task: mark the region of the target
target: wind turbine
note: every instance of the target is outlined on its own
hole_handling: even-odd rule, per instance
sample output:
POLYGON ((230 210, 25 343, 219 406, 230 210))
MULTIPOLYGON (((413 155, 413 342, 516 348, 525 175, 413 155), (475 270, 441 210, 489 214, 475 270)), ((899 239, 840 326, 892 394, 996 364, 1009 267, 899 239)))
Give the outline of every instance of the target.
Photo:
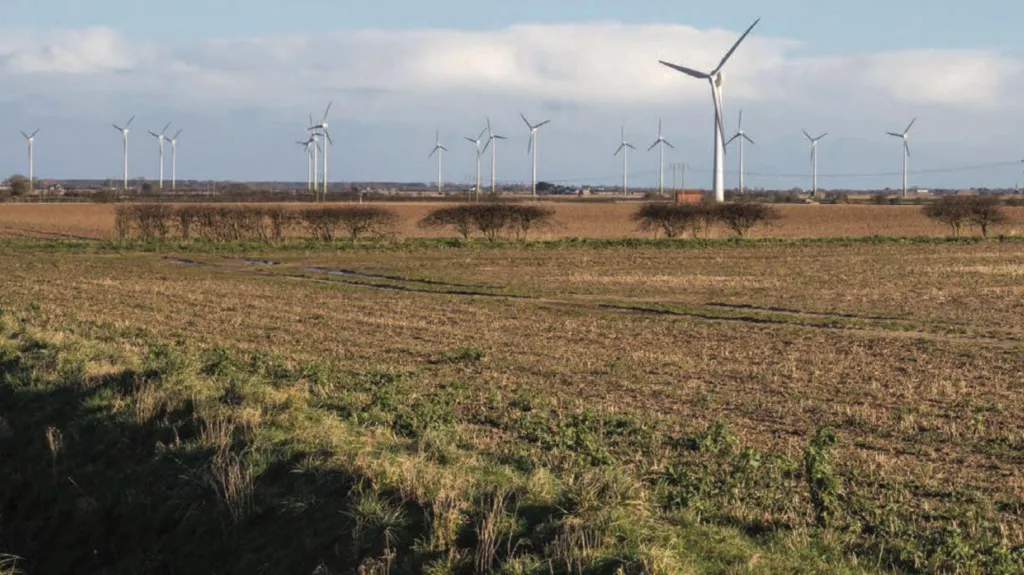
POLYGON ((307 141, 297 141, 296 143, 303 146, 308 158, 307 183, 307 191, 314 191, 314 171, 315 169, 314 148, 317 144, 315 138, 311 136, 307 141))
MULTIPOLYGON (((1014 191, 1016 194, 1019 190, 1021 180, 1024 179, 1024 172, 1022 172, 1015 184, 1014 191)), ((1024 160, 1022 160, 1022 163, 1024 163, 1024 160)))
POLYGON ((624 126, 622 129, 622 140, 620 145, 614 155, 617 156, 621 153, 623 154, 623 189, 624 195, 628 195, 628 150, 631 149, 637 150, 634 146, 625 139, 624 130, 624 126))
POLYGON ((474 144, 476 149, 476 190, 475 188, 477 202, 479 198, 481 190, 481 158, 485 148, 481 149, 481 144, 484 134, 488 132, 486 127, 475 139, 470 137, 465 137, 466 140, 474 144))
POLYGON ((174 135, 169 138, 169 141, 171 145, 171 159, 172 163, 171 170, 172 190, 176 190, 176 142, 182 131, 180 128, 174 135))
POLYGON ((532 153, 532 196, 535 200, 537 196, 537 137, 539 128, 551 122, 549 119, 535 125, 531 124, 521 112, 520 115, 530 131, 530 138, 528 146, 528 154, 532 153))
POLYGON ((725 55, 715 69, 707 73, 659 60, 661 64, 695 78, 708 80, 711 87, 715 110, 715 132, 713 190, 717 202, 724 202, 724 169, 725 141, 724 130, 722 89, 723 85, 722 69, 742 42, 759 22, 760 18, 750 26, 725 55))
POLYGON ((904 131, 903 133, 886 132, 889 135, 895 137, 901 138, 903 142, 903 187, 902 198, 907 200, 907 185, 908 165, 910 154, 909 146, 908 142, 910 130, 918 118, 914 118, 904 131))
POLYGON ((436 153, 438 164, 438 172, 437 185, 439 194, 443 193, 442 172, 442 154, 449 150, 440 143, 439 134, 439 129, 436 133, 436 144, 429 157, 433 157, 436 153))
POLYGON ((30 135, 23 131, 21 133, 25 138, 28 144, 29 174, 29 189, 30 195, 34 190, 34 143, 35 137, 39 131, 39 129, 34 130, 30 135))
POLYGON ((134 114, 123 127, 112 124, 114 128, 121 132, 123 139, 123 186, 124 190, 128 190, 128 136, 130 126, 135 117, 134 114))
POLYGON ((169 122, 160 133, 156 133, 150 130, 149 134, 158 140, 159 146, 159 188, 163 189, 164 171, 164 148, 165 134, 171 125, 169 122))
POLYGON ((329 135, 327 119, 333 102, 329 102, 320 123, 316 125, 311 125, 309 129, 316 135, 318 131, 322 131, 324 138, 322 165, 323 189, 322 198, 326 200, 328 185, 327 165, 328 145, 333 145, 333 141, 329 135))
POLYGON ((811 137, 804 129, 803 132, 804 136, 810 141, 811 145, 812 180, 813 197, 817 197, 818 193, 817 176, 817 157, 818 143, 829 134, 828 133, 824 133, 816 138, 811 137))
POLYGON ((739 173, 738 194, 744 195, 744 141, 754 144, 753 140, 747 136, 742 127, 743 113, 741 109, 739 116, 738 132, 724 144, 726 147, 734 141, 739 140, 739 173))
POLYGON ((658 138, 650 147, 648 151, 653 150, 656 146, 660 146, 659 180, 659 195, 664 195, 664 147, 667 146, 674 149, 674 146, 662 136, 662 122, 659 118, 658 127, 658 138))
POLYGON ((488 141, 484 148, 484 152, 489 146, 491 149, 491 193, 496 195, 496 141, 507 139, 506 137, 494 134, 491 128, 491 124, 489 118, 487 120, 487 125, 488 141))

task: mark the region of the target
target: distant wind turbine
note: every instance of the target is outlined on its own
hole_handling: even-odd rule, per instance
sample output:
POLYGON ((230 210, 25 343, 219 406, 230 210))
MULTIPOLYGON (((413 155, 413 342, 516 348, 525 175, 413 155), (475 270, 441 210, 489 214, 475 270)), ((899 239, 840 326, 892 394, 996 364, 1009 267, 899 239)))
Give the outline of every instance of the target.
POLYGON ((163 189, 164 173, 164 142, 166 138, 165 135, 166 131, 171 127, 169 122, 158 134, 150 130, 149 134, 158 140, 159 146, 159 189, 163 189))
MULTIPOLYGON (((1024 180, 1024 172, 1022 172, 1020 176, 1019 176, 1015 185, 1014 190, 1016 193, 1019 189, 1020 183, 1023 178, 1024 180)), ((1024 160, 1022 160, 1022 163, 1024 163, 1024 160)))
POLYGON ((29 134, 23 131, 21 133, 27 141, 28 147, 29 171, 29 189, 30 195, 34 190, 34 143, 35 137, 40 130, 38 129, 29 134))
POLYGON ((617 156, 621 153, 623 154, 623 191, 624 195, 628 195, 628 150, 630 149, 637 150, 634 146, 626 140, 624 133, 624 126, 621 133, 622 135, 622 140, 620 145, 614 155, 617 156))
POLYGON ((169 141, 171 145, 171 164, 172 162, 171 171, 171 180, 172 190, 176 190, 176 146, 177 140, 183 130, 178 129, 173 136, 169 137, 169 141))
POLYGON ((662 135, 662 122, 659 118, 658 127, 658 136, 656 141, 650 146, 648 151, 653 150, 656 146, 660 146, 659 180, 659 195, 664 195, 664 158, 665 153, 664 148, 667 146, 674 149, 674 146, 666 139, 662 135))
POLYGON ((724 202, 724 165, 725 145, 722 90, 723 84, 722 69, 742 42, 750 33, 760 20, 759 18, 750 26, 725 55, 715 69, 707 73, 659 60, 661 64, 695 78, 708 80, 711 87, 715 110, 715 131, 713 186, 716 202, 724 202))
POLYGON ((917 118, 914 118, 904 131, 901 133, 887 132, 888 135, 895 137, 901 138, 903 142, 903 185, 902 198, 906 200, 908 193, 908 166, 910 154, 909 144, 908 142, 910 129, 916 122, 917 118))
POLYGON ((441 144, 439 137, 439 129, 436 133, 436 143, 434 148, 429 157, 437 156, 438 175, 437 180, 438 192, 443 194, 442 165, 442 157, 443 153, 448 152, 448 149, 441 144))
POLYGON ((503 136, 494 134, 492 130, 490 121, 488 117, 487 122, 487 128, 488 140, 484 150, 485 152, 488 146, 491 150, 491 185, 490 189, 492 194, 496 194, 496 144, 497 140, 503 140, 508 139, 503 136))
POLYGON ((114 128, 121 132, 123 140, 123 186, 124 190, 128 190, 128 140, 129 128, 135 117, 134 114, 124 126, 119 126, 115 124, 112 124, 114 128))
POLYGON ((824 133, 816 138, 812 137, 803 129, 803 133, 811 144, 812 183, 812 189, 813 197, 817 197, 818 193, 818 185, 817 181, 818 177, 818 173, 817 169, 818 163, 818 143, 828 135, 828 132, 824 133))
POLYGON ((726 147, 734 141, 739 141, 739 173, 738 194, 744 195, 744 143, 747 142, 754 144, 753 140, 747 136, 742 127, 743 113, 740 109, 739 117, 738 130, 736 134, 725 143, 726 147))
POLYGON ((522 113, 519 114, 530 131, 530 138, 528 146, 528 154, 532 154, 532 196, 535 200, 537 196, 537 138, 539 128, 549 123, 550 120, 543 121, 535 125, 531 124, 522 113))
POLYGON ((477 202, 479 200, 481 189, 481 158, 485 148, 481 148, 481 144, 483 140, 483 136, 487 133, 487 128, 485 128, 475 139, 470 137, 465 137, 465 139, 475 145, 476 157, 476 186, 475 191, 477 202))
POLYGON ((316 161, 314 157, 314 147, 318 145, 314 137, 310 136, 309 140, 303 141, 297 141, 296 144, 304 146, 304 151, 307 155, 308 164, 307 169, 307 191, 314 191, 314 173, 316 161))
MULTIPOLYGON (((308 128, 316 134, 321 131, 324 138, 322 154, 322 172, 323 184, 322 199, 326 200, 328 188, 328 163, 327 159, 328 153, 328 146, 333 145, 333 141, 330 136, 328 129, 328 124, 327 119, 333 102, 329 102, 320 123, 316 125, 312 125, 308 128)), ((360 195, 360 203, 362 198, 360 195)))

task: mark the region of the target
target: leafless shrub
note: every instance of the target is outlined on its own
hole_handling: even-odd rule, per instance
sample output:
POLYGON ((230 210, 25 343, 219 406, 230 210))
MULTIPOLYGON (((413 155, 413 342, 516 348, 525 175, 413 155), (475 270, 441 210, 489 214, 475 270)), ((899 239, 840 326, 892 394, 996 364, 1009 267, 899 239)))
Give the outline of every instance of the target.
POLYGON ((469 239, 474 227, 473 206, 467 205, 461 206, 453 206, 441 208, 432 211, 425 217, 419 221, 418 226, 422 228, 432 229, 452 227, 463 239, 469 239))
POLYGON ((923 208, 924 215, 949 226, 954 237, 959 237, 963 228, 972 220, 972 205, 971 198, 967 196, 944 196, 923 208))
POLYGON ((992 195, 975 196, 970 203, 971 212, 970 219, 971 223, 978 227, 984 237, 988 237, 989 230, 992 226, 1006 223, 1008 219, 1004 211, 999 197, 992 195))
POLYGON ((777 210, 764 204, 749 202, 722 204, 715 207, 716 219, 721 221, 740 237, 745 237, 756 225, 777 220, 781 218, 777 210))
POLYGON ((632 216, 632 220, 638 222, 638 228, 642 231, 652 231, 656 234, 661 231, 669 238, 675 238, 680 236, 688 229, 699 228, 704 209, 702 205, 682 204, 678 205, 659 203, 651 203, 641 206, 632 216))
POLYGON ((549 224, 554 214, 554 209, 531 205, 508 205, 509 213, 509 221, 508 225, 518 239, 525 239, 530 230, 549 224))
POLYGON ((391 210, 373 206, 358 206, 350 207, 336 208, 340 214, 340 224, 347 232, 349 240, 356 241, 360 238, 368 235, 377 236, 383 235, 398 219, 397 215, 391 210))

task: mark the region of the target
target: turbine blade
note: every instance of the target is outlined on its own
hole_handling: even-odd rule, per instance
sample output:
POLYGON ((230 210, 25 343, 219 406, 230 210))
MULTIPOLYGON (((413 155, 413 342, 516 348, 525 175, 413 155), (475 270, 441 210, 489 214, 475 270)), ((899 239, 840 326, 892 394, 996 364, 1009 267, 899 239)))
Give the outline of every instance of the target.
POLYGON ((21 132, 25 139, 30 139, 30 137, 26 132, 22 131, 21 132))
POLYGON ((662 142, 661 138, 660 140, 656 140, 648 149, 648 151, 650 151, 654 149, 658 144, 662 142))
POLYGON ((527 154, 531 154, 532 148, 534 140, 534 136, 532 133, 530 138, 529 138, 527 154))
POLYGON ((807 139, 813 142, 815 140, 805 131, 807 130, 802 130, 803 133, 807 139))
POLYGON ((665 140, 662 140, 664 143, 666 145, 673 149, 675 149, 674 145, 672 145, 669 141, 665 140))
POLYGON ((438 148, 436 146, 428 156, 428 158, 432 158, 437 152, 438 148))
POLYGON ((742 137, 751 144, 755 144, 755 143, 750 137, 745 134, 743 134, 742 137))
POLYGON ((911 122, 907 127, 903 134, 905 134, 909 133, 910 130, 916 122, 918 118, 914 118, 911 122))
POLYGON ((736 42, 723 58, 718 66, 710 75, 714 75, 721 70, 739 46, 757 25, 760 21, 759 17, 744 33, 736 42))
POLYGON ((742 108, 739 112, 739 118, 738 127, 740 131, 741 132, 742 132, 743 112, 742 108))
POLYGON ((820 141, 828 135, 827 131, 826 133, 824 133, 816 139, 820 141))
POLYGON ((731 138, 727 141, 725 142, 725 146, 729 146, 732 142, 741 137, 741 135, 740 134, 736 134, 731 138))
POLYGON ((478 137, 477 140, 481 140, 485 134, 489 132, 489 121, 488 123, 488 127, 483 130, 482 131, 478 137))
POLYGON ((659 60, 659 63, 677 71, 698 79, 706 79, 710 77, 708 73, 701 72, 682 66, 659 60))
POLYGON ((333 145, 333 140, 332 140, 328 130, 326 129, 324 129, 324 135, 325 135, 328 142, 332 145, 333 145))
POLYGON ((176 140, 183 130, 181 129, 179 129, 174 135, 172 138, 172 140, 176 140))
POLYGON ((487 142, 481 151, 480 154, 483 154, 489 148, 491 143, 491 139, 488 139, 487 142))
POLYGON ((475 144, 479 144, 479 140, 475 140, 472 138, 468 137, 464 137, 465 139, 466 140, 470 142, 475 144))
POLYGON ((911 154, 908 142, 905 139, 904 141, 904 146, 906 155, 910 158, 911 154))
POLYGON ((117 130, 123 132, 124 130, 125 129, 121 127, 116 125, 117 124, 110 124, 117 130))
POLYGON ((172 123, 168 122, 160 133, 163 134, 170 128, 171 124, 172 123))
POLYGON ((522 119, 527 126, 528 128, 532 130, 534 128, 522 113, 520 113, 520 115, 522 119))
POLYGON ((323 119, 321 123, 325 123, 327 119, 333 103, 333 101, 331 101, 327 106, 325 112, 323 116, 323 119))
POLYGON ((135 115, 133 115, 126 124, 124 128, 128 128, 132 123, 135 118, 135 115))
POLYGON ((438 147, 440 148, 438 149, 445 151, 443 152, 448 152, 449 150, 445 147, 443 145, 438 147))
POLYGON ((149 134, 154 137, 156 138, 160 138, 158 137, 160 136, 152 131, 149 131, 149 134))
POLYGON ((626 147, 626 144, 624 143, 622 144, 620 144, 616 151, 613 155, 616 156, 626 147))
POLYGON ((506 140, 509 138, 502 136, 498 135, 494 135, 493 138, 493 139, 497 139, 506 140))
POLYGON ((903 138, 904 136, 903 134, 899 134, 892 132, 886 132, 886 134, 887 134, 894 137, 903 138))
POLYGON ((635 146, 631 144, 627 143, 628 144, 624 144, 629 148, 636 150, 635 146))
POLYGON ((536 129, 550 123, 552 121, 550 120, 546 120, 542 122, 533 127, 536 129))

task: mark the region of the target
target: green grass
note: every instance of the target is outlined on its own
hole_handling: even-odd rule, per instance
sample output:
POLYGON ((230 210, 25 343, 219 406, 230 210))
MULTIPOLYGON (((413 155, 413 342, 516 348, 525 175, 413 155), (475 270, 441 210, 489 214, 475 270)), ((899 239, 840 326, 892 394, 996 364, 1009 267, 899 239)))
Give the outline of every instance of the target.
MULTIPOLYGON (((30 316, 0 314, 0 447, 5 455, 0 462, 0 549, 27 558, 18 565, 34 573, 100 572, 105 573, 346 573, 620 573, 858 573, 878 570, 1007 573, 1024 570, 1024 550, 1007 548, 971 493, 951 494, 954 505, 923 516, 906 502, 915 486, 875 476, 836 460, 829 446, 842 437, 819 435, 808 445, 804 462, 750 448, 723 419, 693 434, 680 434, 672 422, 590 409, 567 409, 536 397, 483 401, 459 380, 429 392, 417 385, 417 371, 347 371, 324 361, 292 362, 266 353, 219 348, 195 350, 108 327, 79 325, 74 331, 39 331, 30 316)), ((441 350, 432 362, 471 368, 486 357, 478 349, 441 350)))

